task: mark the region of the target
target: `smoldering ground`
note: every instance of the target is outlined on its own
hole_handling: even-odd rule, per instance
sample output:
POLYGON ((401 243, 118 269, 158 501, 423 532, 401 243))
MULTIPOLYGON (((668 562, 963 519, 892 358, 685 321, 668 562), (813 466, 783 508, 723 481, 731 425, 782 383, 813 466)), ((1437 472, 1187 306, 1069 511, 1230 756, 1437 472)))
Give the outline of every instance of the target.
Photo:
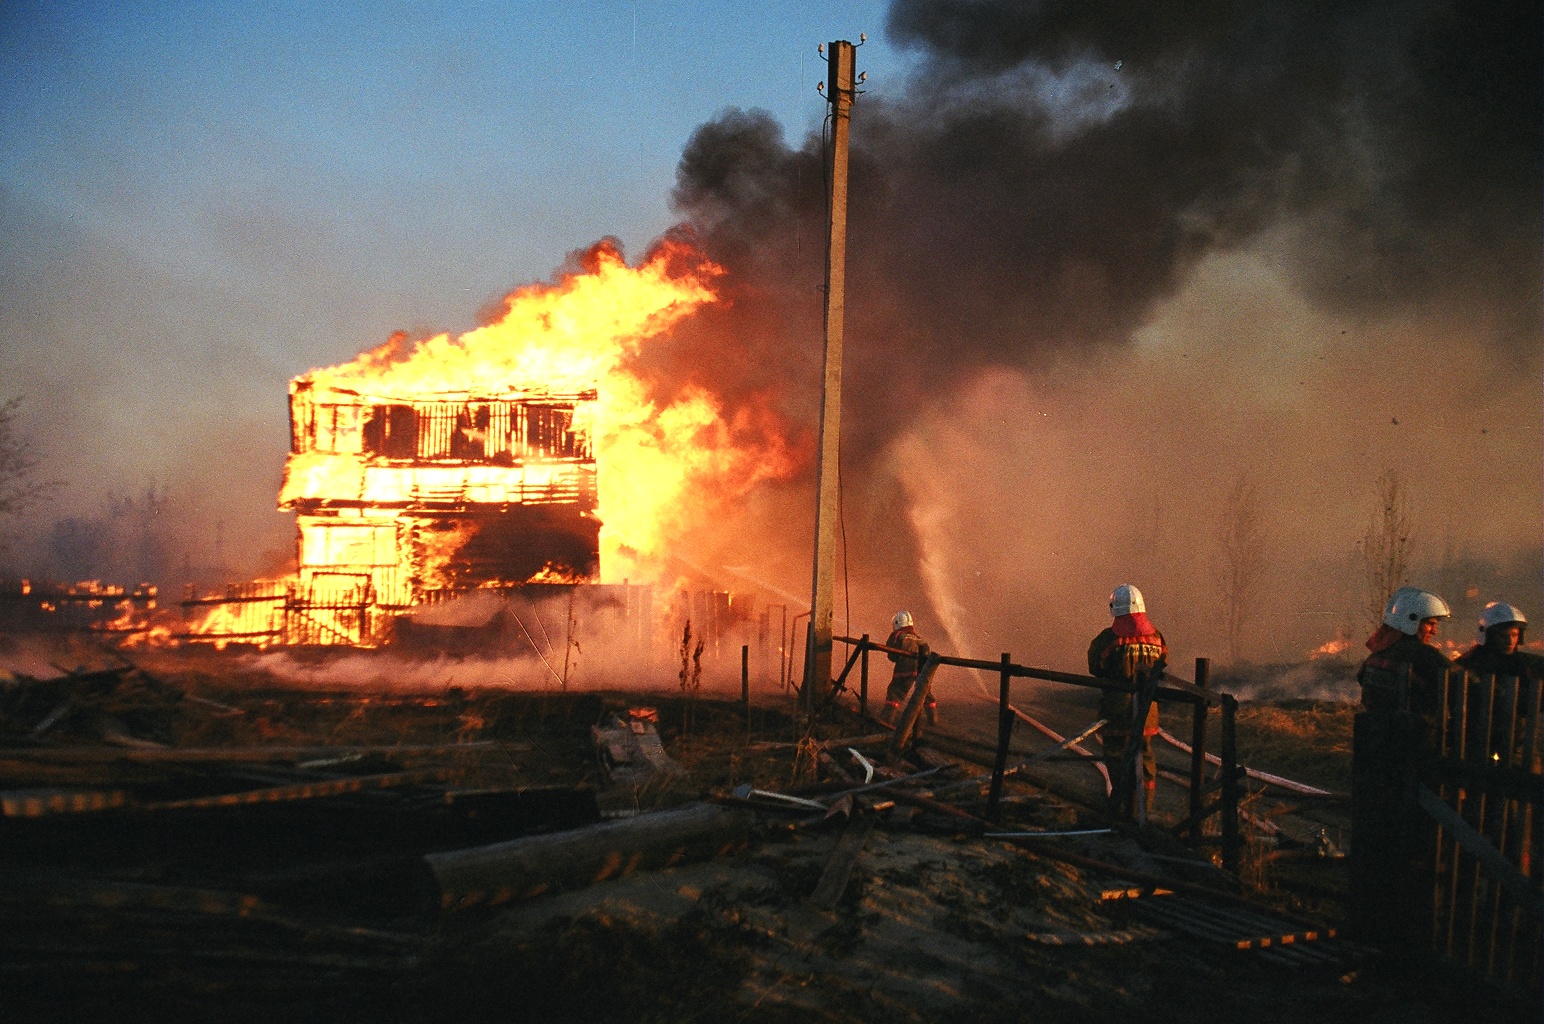
MULTIPOLYGON (((1024 651, 1023 660, 1076 663, 1115 582, 1139 582, 1180 655, 1221 653, 1218 536, 1229 492, 1241 481, 1254 486, 1264 527, 1245 655, 1288 661, 1340 631, 1360 631, 1367 610, 1357 546, 1374 510, 1376 477, 1398 472, 1412 507, 1412 581, 1506 600, 1540 613, 1540 234, 1540 13, 1536 6, 1451 3, 1207 4, 1176 14, 1144 6, 896 0, 886 30, 920 57, 914 77, 859 97, 853 116, 843 434, 843 527, 852 632, 881 632, 895 607, 910 607, 940 644, 973 656, 1024 651)), ((792 423, 818 420, 825 175, 820 136, 793 146, 767 114, 729 109, 697 131, 684 150, 674 198, 686 232, 728 269, 725 298, 642 359, 657 381, 700 380, 730 400, 769 393, 792 423)), ((759 494, 691 542, 736 564, 809 542, 809 502, 784 489, 759 494)), ((798 560, 770 558, 765 573, 805 587, 798 560)))

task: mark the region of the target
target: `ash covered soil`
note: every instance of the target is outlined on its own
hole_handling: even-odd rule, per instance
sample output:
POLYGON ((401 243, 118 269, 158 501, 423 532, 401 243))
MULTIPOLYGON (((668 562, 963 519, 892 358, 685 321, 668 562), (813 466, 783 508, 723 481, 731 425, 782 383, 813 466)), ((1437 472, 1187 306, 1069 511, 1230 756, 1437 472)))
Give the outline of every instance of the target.
MULTIPOLYGON (((1152 924, 1129 893, 1133 882, 982 834, 979 823, 872 791, 849 818, 757 808, 747 839, 723 855, 661 867, 613 865, 599 882, 550 886, 538 895, 446 911, 423 855, 572 829, 729 796, 737 786, 812 796, 848 786, 830 774, 863 770, 838 744, 821 763, 791 700, 779 692, 757 695, 748 727, 738 701, 659 690, 583 692, 284 682, 246 656, 88 656, 62 681, 17 674, 0 679, 0 830, 0 973, 8 1020, 426 1021, 1099 1021, 1440 1021, 1530 1019, 1531 1015, 1341 939, 1322 958, 1290 965, 1152 924), (629 776, 607 757, 594 732, 652 707, 663 751, 679 770, 629 776)), ((1241 882, 1157 829, 1128 829, 1042 841, 1076 855, 1246 897, 1286 920, 1344 927, 1347 862, 1330 856, 1274 857, 1258 835, 1247 846, 1241 882)), ((1328 704, 1264 703, 1240 714, 1245 758, 1281 757, 1329 789, 1349 786, 1349 711, 1328 704)), ((1070 832, 1105 829, 1095 777, 1086 764, 1048 762, 1034 780, 1009 783, 997 825, 1001 830, 1070 832)), ((970 812, 984 812, 971 758, 994 728, 995 708, 945 706, 945 720, 896 774, 957 762, 928 793, 970 812)), ((873 736, 874 724, 838 707, 816 721, 813 738, 873 736)), ((1177 820, 1181 798, 1161 787, 1159 819, 1177 820)), ((1046 740, 1019 732, 1016 750, 1045 749, 1046 740)), ((884 744, 854 744, 878 762, 884 744)), ((1044 713, 1078 719, 1076 703, 1044 713)))

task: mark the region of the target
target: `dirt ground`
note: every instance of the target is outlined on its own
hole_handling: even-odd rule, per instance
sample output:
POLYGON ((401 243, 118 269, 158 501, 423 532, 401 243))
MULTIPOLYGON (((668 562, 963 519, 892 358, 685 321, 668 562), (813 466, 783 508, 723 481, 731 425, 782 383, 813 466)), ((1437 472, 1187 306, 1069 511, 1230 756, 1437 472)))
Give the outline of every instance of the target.
MULTIPOLYGON (((40 732, 45 715, 19 700, 26 677, 0 682, 0 785, 7 793, 118 791, 126 805, 97 812, 1 818, 0 974, 9 1020, 425 1021, 971 1021, 1400 1022, 1536 1019, 1485 993, 1343 940, 1323 962, 1291 966, 1153 925, 1114 894, 1131 882, 1031 851, 945 815, 873 794, 853 818, 812 824, 803 815, 760 811, 750 841, 737 852, 452 914, 437 907, 422 855, 715 798, 741 787, 814 793, 831 772, 811 760, 796 707, 781 694, 759 695, 748 727, 738 703, 663 692, 522 693, 499 689, 298 686, 275 678, 239 655, 142 660, 133 691, 83 702, 40 732), (656 709, 663 749, 682 771, 621 784, 597 752, 592 729, 645 704, 656 709), (224 808, 205 806, 233 785, 230 765, 173 759, 164 751, 272 751, 272 760, 241 766, 246 789, 290 785, 297 779, 371 779, 388 788, 224 808), (858 850, 838 899, 825 908, 811 905, 839 847, 858 850)), ((1287 702, 1240 712, 1241 747, 1252 765, 1348 787, 1349 717, 1341 707, 1287 702)), ((1256 836, 1251 898, 1264 908, 1333 928, 1345 926, 1345 859, 1276 857, 1256 836)), ((1087 766, 1059 763, 1041 785, 1010 783, 997 826, 1006 831, 1079 832, 1105 828, 1087 766)), ((1153 828, 1045 840, 1084 857, 1237 893, 1240 885, 1153 828)), ((991 709, 952 709, 935 736, 972 744, 991 732, 991 709)), ((816 722, 814 738, 864 736, 873 726, 838 708, 816 722)), ((1044 748, 1043 738, 1019 735, 1023 750, 1044 748)))

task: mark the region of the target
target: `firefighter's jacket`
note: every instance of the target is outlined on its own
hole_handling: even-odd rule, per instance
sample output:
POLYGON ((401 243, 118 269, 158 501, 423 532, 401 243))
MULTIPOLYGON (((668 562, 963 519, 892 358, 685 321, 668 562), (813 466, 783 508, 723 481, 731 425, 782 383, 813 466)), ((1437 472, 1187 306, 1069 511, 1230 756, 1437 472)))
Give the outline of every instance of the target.
POLYGON ((1472 675, 1482 677, 1494 676, 1504 678, 1535 679, 1544 678, 1544 662, 1538 655, 1518 650, 1508 654, 1486 644, 1478 644, 1456 658, 1455 666, 1463 669, 1472 675))
MULTIPOLYGON (((1492 708, 1492 748, 1495 752, 1525 757, 1529 735, 1535 728, 1528 699, 1518 700, 1513 714, 1512 701, 1528 692, 1526 688, 1514 691, 1507 687, 1497 687, 1492 708), (1513 731, 1508 735, 1509 723, 1513 731)), ((1454 666, 1478 677, 1514 678, 1525 680, 1544 678, 1544 660, 1534 653, 1517 650, 1508 655, 1486 644, 1479 644, 1467 651, 1456 659, 1454 666)), ((1485 700, 1477 686, 1471 694, 1471 715, 1478 719, 1485 700)), ((1537 770, 1540 751, 1536 748, 1532 770, 1537 770)))
POLYGON ((1455 666, 1441 651, 1411 635, 1394 630, 1384 624, 1367 642, 1370 653, 1357 673, 1363 707, 1377 719, 1389 719, 1398 709, 1398 685, 1404 666, 1409 665, 1409 709, 1424 725, 1422 740, 1423 745, 1434 742, 1443 676, 1455 666))
MULTIPOLYGON (((1166 666, 1167 648, 1162 634, 1148 625, 1146 630, 1134 633, 1128 628, 1116 628, 1124 624, 1119 622, 1103 631, 1091 642, 1088 652, 1089 673, 1097 677, 1139 685, 1146 682, 1154 672, 1166 666)), ((1100 717, 1107 720, 1112 733, 1129 732, 1132 724, 1132 694, 1120 691, 1108 690, 1102 692, 1099 708, 1100 717)), ((1158 706, 1155 700, 1150 706, 1143 727, 1143 734, 1150 736, 1157 733, 1159 726, 1158 706)))
POLYGON ((903 683, 909 687, 918 674, 924 645, 913 627, 908 626, 893 630, 886 640, 884 646, 905 651, 905 656, 888 651, 886 656, 894 665, 891 688, 903 683))

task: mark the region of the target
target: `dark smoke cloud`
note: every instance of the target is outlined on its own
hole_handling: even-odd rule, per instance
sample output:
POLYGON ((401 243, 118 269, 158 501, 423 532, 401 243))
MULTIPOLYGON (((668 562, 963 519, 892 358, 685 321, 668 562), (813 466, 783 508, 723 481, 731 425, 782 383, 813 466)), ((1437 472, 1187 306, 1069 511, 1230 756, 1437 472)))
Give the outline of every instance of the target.
MULTIPOLYGON (((853 124, 849 315, 854 374, 911 375, 914 388, 935 387, 983 363, 1032 364, 1052 351, 1124 343, 1157 302, 1173 293, 1205 254, 1240 246, 1272 229, 1298 233, 1291 273, 1314 297, 1344 312, 1375 315, 1413 303, 1465 302, 1495 324, 1504 343, 1537 347, 1541 209, 1541 18, 1538 4, 1358 3, 1335 5, 1204 3, 1175 10, 1144 4, 1021 3, 896 0, 888 26, 892 41, 923 53, 922 69, 898 100, 861 99, 853 124)), ((778 313, 818 290, 824 208, 818 138, 791 149, 764 113, 731 111, 697 130, 680 162, 674 203, 706 246, 737 278, 735 329, 764 335, 790 329, 778 313)), ((879 441, 894 418, 870 409, 879 441)), ((809 372, 795 357, 781 370, 809 372)))
MULTIPOLYGON (((853 121, 843 439, 854 592, 871 585, 899 601, 954 573, 919 538, 926 514, 949 537, 948 517, 981 517, 980 505, 927 511, 928 471, 971 487, 987 477, 1018 480, 1078 525, 1053 541, 1012 534, 1051 507, 1004 488, 1000 516, 977 527, 981 571, 1012 549, 1073 583, 1007 595, 1051 619, 1140 568, 1173 598, 1184 594, 1200 637, 1213 599, 1199 565, 1216 527, 1211 501, 1235 474, 1270 466, 1275 515, 1312 526, 1280 553, 1281 567, 1340 564, 1352 552, 1367 481, 1385 466, 1409 465, 1433 512, 1494 558, 1538 535, 1464 512, 1494 438, 1474 417, 1504 418, 1518 430, 1506 451, 1527 451, 1538 398, 1518 417, 1530 393, 1474 370, 1448 394, 1413 368, 1477 345, 1480 365, 1536 382, 1540 360, 1544 26, 1539 4, 1450 2, 1088 4, 1065 0, 894 0, 888 37, 922 57, 910 82, 859 98, 853 121), (1133 341, 1157 319, 1209 349, 1206 378, 1188 377, 1175 365, 1144 385, 1133 341), (1259 357, 1276 332, 1336 371, 1306 380, 1259 357), (1426 389, 1418 442, 1384 408, 1426 389), (1001 372, 1039 381, 1027 394, 978 384, 1001 372), (1189 402, 1180 417, 1155 425, 1140 406, 1175 401, 1189 402), (1023 419, 1048 409, 1069 424, 1038 436, 1023 419), (1107 456, 1136 436, 1146 440, 1140 467, 1107 456), (1257 283, 1235 289, 1233 278, 1285 281, 1296 296, 1257 283), (1225 433, 1207 413, 1209 404, 1230 408, 1225 433), (947 459, 920 436, 958 445, 947 459), (1157 558, 1154 533, 1169 536, 1170 556, 1157 558), (1488 390, 1498 406, 1486 412, 1475 396, 1488 390), (1335 495, 1311 510, 1302 495, 1335 495), (1332 466, 1313 452, 1348 452, 1332 466), (951 414, 977 433, 946 427, 951 414)), ((726 303, 688 324, 650 361, 670 379, 703 379, 732 400, 771 390, 794 421, 813 424, 818 403, 825 176, 819 135, 794 146, 766 113, 729 110, 694 133, 681 159, 673 200, 685 232, 728 269, 726 303)), ((1536 480, 1492 490, 1494 503, 1536 510, 1536 480)), ((1314 608, 1355 601, 1325 586, 1290 597, 1314 608)))
MULTIPOLYGON (((1538 280, 1541 166, 1544 155, 1541 49, 1544 25, 1538 4, 1411 2, 1326 5, 1235 3, 1190 4, 1181 13, 1144 4, 1092 5, 1064 2, 1005 4, 896 0, 888 26, 895 41, 927 52, 932 72, 949 81, 987 82, 1025 65, 1055 69, 1120 64, 1133 81, 1133 104, 1097 133, 1127 140, 1132 157, 1159 176, 1136 194, 1166 197, 1172 208, 1193 219, 1184 234, 1213 232, 1220 242, 1280 217, 1319 214, 1327 237, 1311 276, 1323 294, 1351 304, 1404 302, 1456 273, 1468 284, 1489 281, 1499 268, 1507 284, 1538 280)), ((1074 159, 1061 168, 1106 179, 1098 166, 1074 159)), ((1537 328, 1537 309, 1522 311, 1537 328)))

